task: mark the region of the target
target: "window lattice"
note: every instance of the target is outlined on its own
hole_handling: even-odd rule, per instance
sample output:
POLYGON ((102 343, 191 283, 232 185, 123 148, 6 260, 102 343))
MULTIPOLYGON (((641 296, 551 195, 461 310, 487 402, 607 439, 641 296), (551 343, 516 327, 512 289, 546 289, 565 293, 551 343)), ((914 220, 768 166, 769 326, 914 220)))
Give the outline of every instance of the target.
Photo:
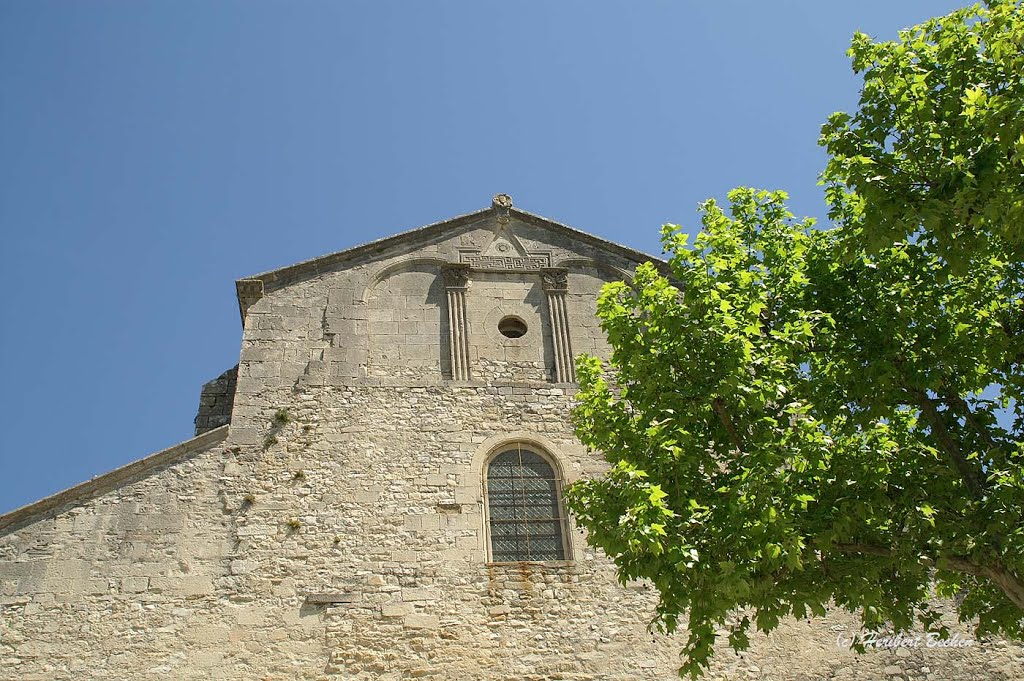
POLYGON ((492 560, 499 562, 565 560, 563 528, 564 524, 558 497, 558 479, 551 465, 539 455, 518 447, 501 453, 490 462, 487 472, 487 497, 492 560))

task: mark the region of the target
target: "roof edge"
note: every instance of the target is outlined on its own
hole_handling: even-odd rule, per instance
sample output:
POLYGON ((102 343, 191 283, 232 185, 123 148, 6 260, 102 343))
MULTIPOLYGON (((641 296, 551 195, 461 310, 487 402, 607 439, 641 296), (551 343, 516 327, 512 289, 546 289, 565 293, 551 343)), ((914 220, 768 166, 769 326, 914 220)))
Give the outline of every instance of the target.
POLYGON ((280 281, 286 282, 291 279, 286 275, 296 270, 308 270, 311 266, 326 263, 331 266, 338 261, 346 259, 382 248, 413 235, 444 227, 460 226, 484 218, 493 212, 493 208, 486 208, 402 231, 395 234, 377 239, 334 252, 289 265, 242 278, 242 280, 259 279, 267 284, 280 281))
POLYGON ((622 255, 638 261, 650 261, 660 266, 665 266, 669 265, 663 258, 629 247, 560 222, 513 207, 510 212, 514 214, 525 222, 539 226, 555 227, 569 232, 581 240, 603 248, 615 251, 622 255))
POLYGON ((244 277, 235 281, 241 319, 244 326, 247 310, 267 293, 297 280, 328 272, 340 262, 369 253, 386 249, 413 236, 423 236, 471 223, 492 215, 512 215, 532 225, 566 231, 579 240, 601 248, 607 249, 639 262, 652 261, 664 271, 668 265, 663 259, 603 238, 554 220, 513 207, 510 196, 499 194, 494 197, 491 207, 436 222, 342 250, 283 267, 244 277))
POLYGON ((492 207, 442 220, 348 248, 289 265, 240 278, 236 282, 243 325, 248 307, 260 299, 264 293, 268 292, 301 278, 328 272, 334 266, 341 262, 364 254, 386 249, 392 245, 410 237, 429 234, 433 231, 440 232, 444 229, 471 223, 484 218, 493 212, 492 207))
POLYGON ((4 533, 12 528, 17 528, 43 514, 66 505, 110 490, 122 483, 165 463, 169 463, 181 457, 216 444, 227 438, 229 425, 224 425, 182 442, 117 468, 54 494, 11 511, 0 516, 0 533, 4 533))

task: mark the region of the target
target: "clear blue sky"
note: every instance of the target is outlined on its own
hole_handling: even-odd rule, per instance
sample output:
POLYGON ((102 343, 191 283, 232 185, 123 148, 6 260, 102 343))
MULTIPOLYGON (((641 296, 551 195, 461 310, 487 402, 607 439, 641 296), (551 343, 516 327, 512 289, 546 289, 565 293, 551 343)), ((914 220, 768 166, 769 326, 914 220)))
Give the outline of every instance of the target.
POLYGON ((85 1, 3 0, 0 4, 0 240, 4 308, 0 318, 0 513, 190 437, 201 384, 237 363, 241 330, 233 284, 236 279, 484 207, 495 192, 510 192, 517 206, 655 254, 659 226, 666 221, 694 226, 697 202, 743 184, 788 190, 798 215, 824 215, 816 178, 825 160, 815 141, 828 112, 854 107, 858 88, 844 53, 854 30, 893 39, 898 29, 959 6, 943 1, 773 2, 437 2, 85 1))

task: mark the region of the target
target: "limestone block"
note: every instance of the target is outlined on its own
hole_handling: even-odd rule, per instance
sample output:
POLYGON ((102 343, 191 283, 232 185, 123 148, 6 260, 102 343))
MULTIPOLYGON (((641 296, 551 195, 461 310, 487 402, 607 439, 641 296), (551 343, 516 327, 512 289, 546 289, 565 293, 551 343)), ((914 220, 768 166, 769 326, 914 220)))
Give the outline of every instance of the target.
POLYGON ((470 534, 472 535, 461 536, 456 539, 456 544, 458 548, 470 551, 476 549, 481 545, 480 540, 476 533, 470 534))
POLYGON ((234 611, 235 620, 239 626, 247 627, 258 626, 263 624, 271 614, 268 610, 261 608, 249 607, 243 606, 234 611))
POLYGON ((483 553, 477 549, 470 550, 459 548, 449 548, 440 552, 440 556, 443 562, 451 564, 462 562, 464 563, 474 561, 479 562, 483 562, 483 553))
POLYGON ((186 542, 183 547, 183 551, 186 555, 200 559, 219 559, 227 555, 230 548, 229 543, 221 539, 212 539, 208 540, 198 540, 186 542))
POLYGON ((415 514, 405 516, 404 521, 405 530, 435 530, 440 529, 440 517, 436 514, 415 514))
POLYGON ((403 602, 412 602, 433 601, 438 599, 439 595, 436 591, 420 588, 403 588, 401 593, 403 602))
POLYGON ((118 530, 139 530, 147 532, 165 532, 183 529, 185 520, 183 515, 167 513, 152 514, 125 514, 117 517, 115 525, 118 530))
POLYGON ((246 560, 233 560, 230 564, 230 572, 234 575, 240 575, 252 573, 259 565, 258 561, 253 559, 246 560))
POLYGON ((368 325, 369 334, 372 336, 397 336, 399 333, 398 323, 391 321, 376 321, 370 318, 368 325))
POLYGON ((390 618, 405 617, 415 612, 415 606, 410 603, 384 603, 381 608, 382 617, 390 618))
POLYGON ((359 503, 371 504, 376 503, 380 497, 380 491, 364 490, 360 490, 352 493, 352 500, 359 503))
POLYGON ((129 577, 122 577, 121 584, 122 591, 129 593, 139 593, 147 591, 149 587, 149 577, 129 577))
POLYGON ((218 625, 199 625, 197 626, 190 626, 185 629, 183 633, 186 640, 193 644, 200 646, 206 646, 218 644, 228 640, 230 631, 229 627, 218 625))
POLYGON ((427 344, 412 343, 401 345, 401 356, 407 360, 428 360, 432 362, 438 362, 440 359, 439 352, 437 348, 437 344, 427 344))
POLYGON ((0 561, 0 578, 19 578, 36 576, 40 577, 48 571, 48 565, 47 561, 39 560, 34 561, 0 561))
POLYGON ((243 347, 240 354, 241 361, 246 363, 255 362, 260 362, 273 360, 280 357, 280 350, 276 348, 267 348, 248 346, 250 347, 243 347))
POLYGON ((440 627, 440 621, 438 616, 425 614, 409 614, 404 617, 403 622, 404 626, 409 629, 436 629, 440 627))
POLYGON ((474 504, 482 499, 482 486, 475 485, 471 486, 460 486, 455 488, 455 502, 461 504, 474 504))
POLYGON ((211 594, 214 590, 211 577, 184 575, 172 575, 174 576, 154 577, 150 579, 150 591, 184 596, 194 596, 211 594))
POLYGON ((190 663, 200 668, 205 669, 222 665, 224 662, 225 653, 219 651, 207 649, 200 649, 191 652, 189 658, 190 663))
POLYGON ((330 362, 330 376, 337 378, 357 378, 360 374, 360 368, 358 364, 342 361, 330 362))
POLYGON ((414 563, 418 561, 422 554, 416 551, 410 550, 395 550, 391 552, 391 560, 395 562, 404 563, 414 563))
POLYGON ((233 444, 242 445, 253 445, 261 442, 260 431, 254 427, 244 427, 233 424, 231 426, 229 441, 233 444))
POLYGON ((265 362, 242 362, 240 365, 240 373, 246 377, 255 378, 264 378, 277 377, 281 375, 281 362, 267 361, 265 362))
POLYGON ((75 517, 73 526, 75 532, 84 532, 97 531, 106 528, 113 524, 114 520, 113 516, 109 515, 80 514, 75 517))

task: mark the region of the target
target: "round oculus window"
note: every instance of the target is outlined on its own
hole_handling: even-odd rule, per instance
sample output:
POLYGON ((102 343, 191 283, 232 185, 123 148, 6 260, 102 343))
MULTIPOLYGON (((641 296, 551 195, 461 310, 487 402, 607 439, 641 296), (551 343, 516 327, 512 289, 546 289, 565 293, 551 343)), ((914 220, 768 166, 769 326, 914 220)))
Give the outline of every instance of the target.
POLYGON ((498 321, 498 330, 504 336, 510 338, 519 338, 523 336, 527 333, 527 324, 521 319, 514 316, 507 316, 498 321))

